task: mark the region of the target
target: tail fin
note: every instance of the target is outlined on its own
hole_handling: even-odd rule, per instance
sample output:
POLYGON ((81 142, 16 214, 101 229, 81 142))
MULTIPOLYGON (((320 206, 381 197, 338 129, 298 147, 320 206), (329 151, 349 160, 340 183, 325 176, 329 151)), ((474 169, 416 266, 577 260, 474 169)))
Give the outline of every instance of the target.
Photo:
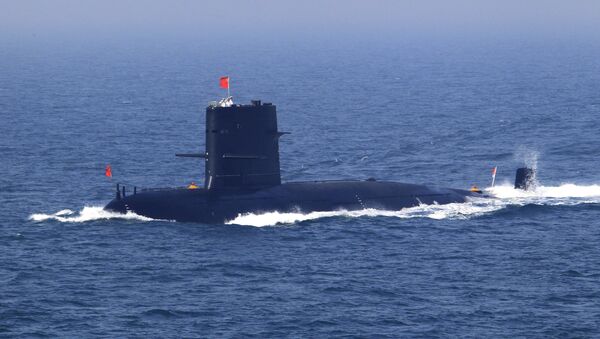
POLYGON ((536 174, 535 170, 531 168, 524 167, 522 168, 518 168, 516 172, 515 182, 514 187, 516 189, 528 190, 532 188, 535 184, 536 174))

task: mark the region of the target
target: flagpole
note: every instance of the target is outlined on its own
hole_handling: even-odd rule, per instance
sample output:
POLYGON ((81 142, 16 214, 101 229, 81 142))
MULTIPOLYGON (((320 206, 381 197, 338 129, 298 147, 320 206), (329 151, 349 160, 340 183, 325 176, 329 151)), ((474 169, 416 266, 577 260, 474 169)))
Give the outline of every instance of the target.
POLYGON ((498 166, 494 167, 492 179, 492 187, 496 186, 495 185, 495 180, 497 171, 497 167, 498 166))
POLYGON ((229 76, 228 78, 228 82, 227 85, 228 83, 227 90, 227 96, 229 99, 230 95, 230 84, 231 80, 229 76))

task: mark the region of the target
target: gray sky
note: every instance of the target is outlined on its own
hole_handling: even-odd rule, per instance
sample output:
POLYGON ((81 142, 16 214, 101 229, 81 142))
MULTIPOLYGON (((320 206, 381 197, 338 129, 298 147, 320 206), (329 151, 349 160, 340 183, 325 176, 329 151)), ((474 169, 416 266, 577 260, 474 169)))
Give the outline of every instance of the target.
POLYGON ((362 34, 366 36, 384 33, 392 35, 431 35, 436 36, 470 34, 475 35, 579 35, 593 37, 600 35, 600 0, 509 0, 497 1, 475 0, 363 0, 295 0, 231 0, 209 1, 173 0, 166 1, 152 0, 0 0, 0 36, 103 36, 152 35, 159 34, 195 37, 205 36, 218 37, 264 35, 313 37, 362 34))

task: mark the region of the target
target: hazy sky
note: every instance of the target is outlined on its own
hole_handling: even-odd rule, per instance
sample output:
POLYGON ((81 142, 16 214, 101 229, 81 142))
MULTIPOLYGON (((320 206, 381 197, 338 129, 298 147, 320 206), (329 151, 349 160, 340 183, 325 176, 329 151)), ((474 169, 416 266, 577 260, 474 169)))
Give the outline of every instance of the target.
POLYGON ((579 35, 593 37, 600 35, 600 0, 509 0, 497 1, 475 0, 363 0, 295 0, 232 0, 210 1, 171 0, 167 1, 151 0, 0 0, 0 35, 14 37, 39 36, 88 36, 167 35, 198 37, 202 36, 219 37, 266 35, 284 36, 289 35, 309 37, 363 34, 367 36, 381 34, 404 35, 459 35, 463 34, 528 35, 579 35))

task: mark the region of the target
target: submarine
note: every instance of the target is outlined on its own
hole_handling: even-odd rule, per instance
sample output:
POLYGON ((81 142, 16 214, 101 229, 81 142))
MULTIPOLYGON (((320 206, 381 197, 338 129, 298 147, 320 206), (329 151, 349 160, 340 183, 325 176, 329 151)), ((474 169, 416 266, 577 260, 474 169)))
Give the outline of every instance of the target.
MULTIPOLYGON (((145 217, 183 222, 212 223, 224 223, 244 214, 252 213, 257 214, 272 212, 303 212, 374 209, 385 210, 396 210, 426 204, 444 204, 465 202, 472 197, 490 197, 477 190, 466 190, 369 179, 365 180, 337 180, 282 183, 280 171, 279 140, 286 133, 278 130, 276 107, 273 103, 264 103, 259 100, 252 100, 250 104, 233 104, 232 96, 218 101, 211 102, 206 109, 205 153, 175 154, 180 157, 204 158, 205 164, 205 176, 203 188, 193 184, 187 187, 139 190, 135 186, 132 194, 127 194, 126 187, 117 183, 116 197, 105 206, 105 210, 120 213, 132 212, 145 217)), ((517 176, 515 184, 524 188, 532 173, 522 170, 517 176)))

